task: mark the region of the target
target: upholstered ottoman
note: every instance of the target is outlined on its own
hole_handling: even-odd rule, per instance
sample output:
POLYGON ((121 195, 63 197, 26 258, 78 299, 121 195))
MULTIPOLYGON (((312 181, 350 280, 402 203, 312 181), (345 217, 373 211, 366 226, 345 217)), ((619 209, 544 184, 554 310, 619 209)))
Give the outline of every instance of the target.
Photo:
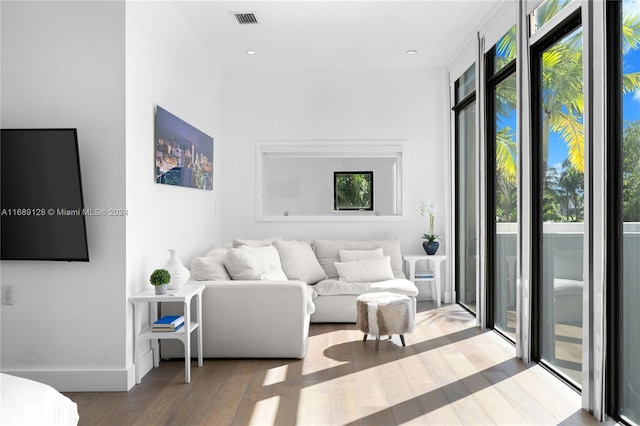
POLYGON ((363 341, 366 341, 368 335, 376 336, 376 349, 378 349, 379 341, 381 335, 388 335, 399 334, 403 346, 405 346, 404 334, 413 330, 415 319, 415 313, 412 308, 411 300, 408 296, 400 294, 388 292, 377 292, 360 295, 357 299, 357 328, 364 333, 363 341))

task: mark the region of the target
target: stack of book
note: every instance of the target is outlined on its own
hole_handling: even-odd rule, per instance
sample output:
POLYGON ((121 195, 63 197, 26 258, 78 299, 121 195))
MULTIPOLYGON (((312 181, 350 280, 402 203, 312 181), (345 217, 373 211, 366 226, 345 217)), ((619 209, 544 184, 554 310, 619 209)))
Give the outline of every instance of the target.
POLYGON ((433 279, 434 277, 434 275, 432 271, 426 271, 424 272, 416 272, 415 274, 415 278, 418 279, 433 279))
POLYGON ((152 330, 160 332, 172 332, 177 330, 184 325, 184 316, 176 316, 168 315, 164 316, 153 323, 152 330))

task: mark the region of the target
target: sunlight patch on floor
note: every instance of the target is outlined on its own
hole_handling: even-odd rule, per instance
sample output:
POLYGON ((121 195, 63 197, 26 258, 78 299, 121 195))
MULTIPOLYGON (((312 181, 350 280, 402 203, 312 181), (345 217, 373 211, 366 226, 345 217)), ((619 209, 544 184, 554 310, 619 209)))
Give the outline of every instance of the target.
POLYGON ((278 411, 280 400, 280 396, 273 396, 256 402, 250 420, 248 424, 253 425, 275 424, 275 422, 278 411))
POLYGON ((265 377, 263 382, 263 386, 268 386, 273 385, 277 383, 284 382, 286 378, 288 366, 286 365, 276 367, 272 368, 266 371, 265 377))

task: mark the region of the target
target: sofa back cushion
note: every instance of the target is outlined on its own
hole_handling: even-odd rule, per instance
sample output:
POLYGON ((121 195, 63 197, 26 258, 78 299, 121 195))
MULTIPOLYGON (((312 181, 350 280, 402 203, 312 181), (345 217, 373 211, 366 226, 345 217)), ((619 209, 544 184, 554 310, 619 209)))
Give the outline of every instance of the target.
POLYGON ((282 240, 282 237, 271 237, 260 240, 248 239, 234 239, 232 242, 232 248, 238 248, 244 245, 252 247, 260 247, 272 245, 275 241, 282 240))
POLYGON ((390 256, 385 256, 381 258, 374 258, 345 262, 334 262, 339 275, 339 280, 354 283, 370 283, 395 279, 390 264, 390 256))
POLYGON ((340 262, 340 250, 374 250, 382 247, 384 256, 390 256, 390 264, 395 278, 406 278, 403 269, 403 262, 400 242, 399 238, 394 240, 364 241, 340 240, 318 240, 314 241, 314 250, 317 258, 329 279, 337 279, 339 275, 334 264, 336 262, 340 262))
POLYGON ((191 279, 198 281, 206 281, 227 280, 231 279, 224 265, 224 260, 226 256, 228 249, 224 248, 213 249, 204 256, 194 258, 191 263, 191 279))
POLYGON ((289 280, 299 280, 311 285, 327 278, 325 272, 319 263, 309 243, 305 241, 298 241, 292 240, 290 241, 281 240, 272 242, 274 246, 278 251, 284 272, 289 280))
POLYGON ((286 279, 286 275, 282 272, 282 268, 278 252, 275 247, 271 245, 260 247, 252 247, 243 245, 237 248, 232 248, 228 250, 224 260, 224 266, 233 280, 266 280, 275 279, 277 273, 281 279, 286 279))
POLYGON ((379 248, 371 250, 339 250, 339 254, 340 262, 349 262, 369 259, 380 258, 384 257, 384 253, 382 248, 379 248))

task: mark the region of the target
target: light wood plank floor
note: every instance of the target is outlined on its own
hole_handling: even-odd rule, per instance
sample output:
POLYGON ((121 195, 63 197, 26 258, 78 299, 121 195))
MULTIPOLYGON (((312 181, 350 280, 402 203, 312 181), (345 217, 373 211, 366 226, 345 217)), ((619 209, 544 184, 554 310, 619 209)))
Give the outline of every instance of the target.
POLYGON ((95 393, 66 393, 79 407, 81 425, 224 425, 232 424, 287 425, 394 425, 398 424, 441 425, 480 425, 489 424, 516 425, 597 424, 596 420, 580 408, 580 396, 539 366, 516 360, 514 347, 494 332, 477 330, 473 317, 457 305, 447 305, 435 309, 433 302, 419 302, 415 330, 405 336, 407 347, 402 347, 397 336, 390 340, 381 340, 379 350, 374 350, 375 340, 362 341, 362 335, 353 324, 312 324, 308 354, 303 360, 207 360, 201 369, 193 362, 191 384, 184 384, 183 361, 164 361, 129 392, 95 393))

